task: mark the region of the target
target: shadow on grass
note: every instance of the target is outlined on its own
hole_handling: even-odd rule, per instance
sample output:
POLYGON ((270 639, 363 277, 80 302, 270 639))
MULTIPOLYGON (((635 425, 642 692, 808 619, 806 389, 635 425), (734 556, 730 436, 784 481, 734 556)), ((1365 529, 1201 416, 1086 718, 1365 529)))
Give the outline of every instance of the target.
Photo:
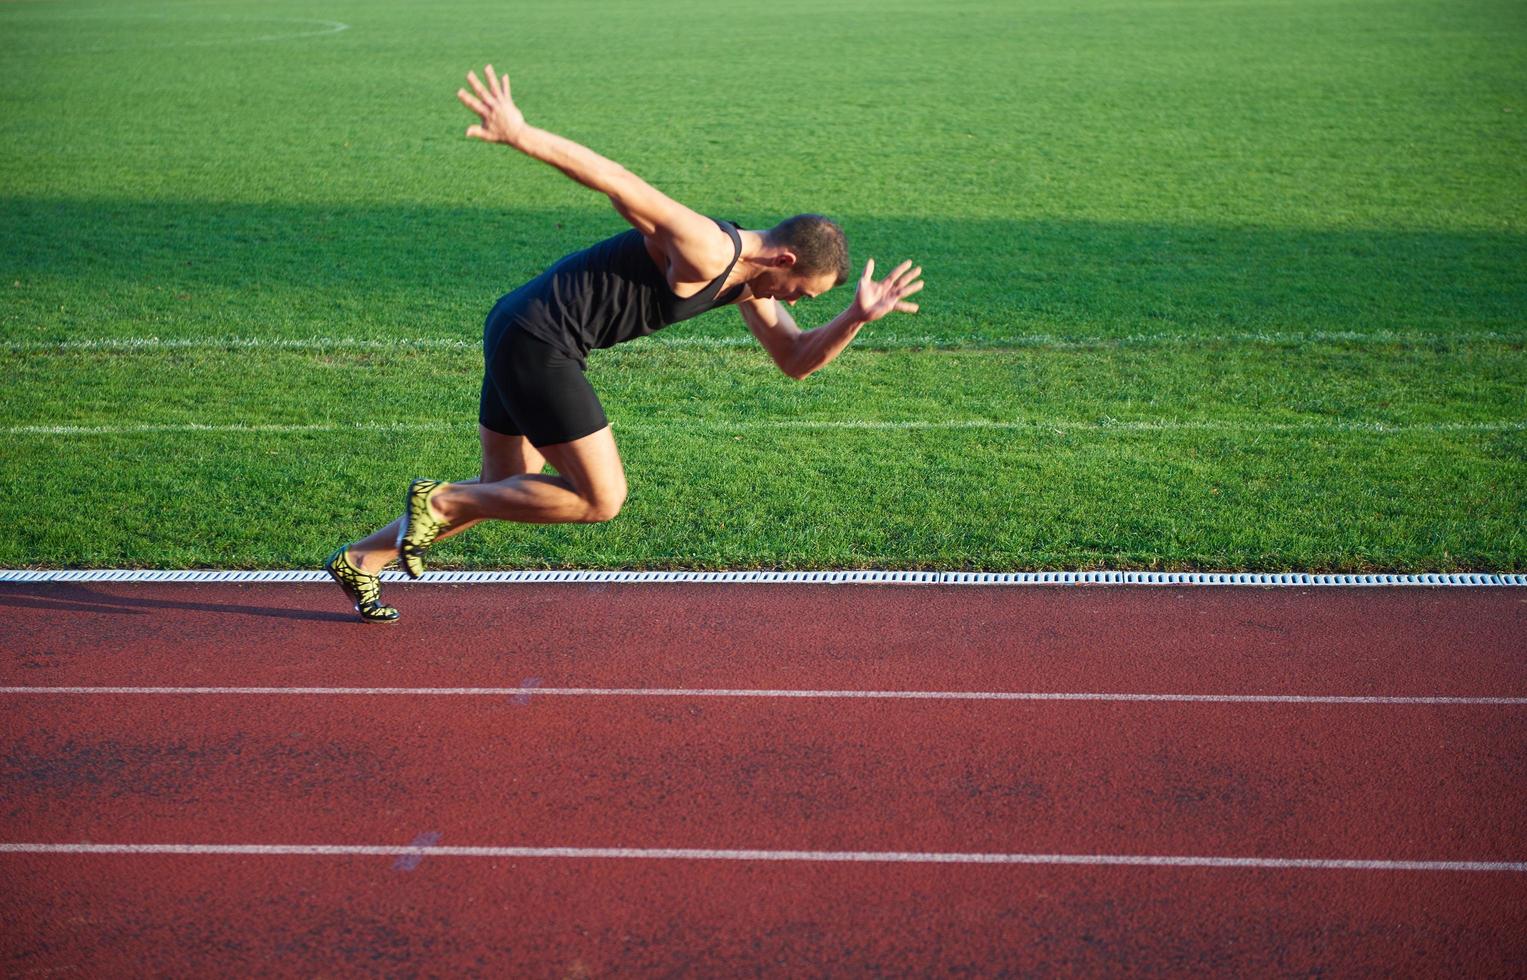
POLYGON ((176 610, 318 622, 357 622, 355 615, 226 603, 187 602, 108 594, 74 583, 32 585, 0 584, 0 606, 6 606, 61 611, 133 616, 150 615, 155 611, 176 610))
MULTIPOLYGON (((319 332, 342 320, 368 327, 474 332, 493 300, 567 253, 626 228, 612 209, 565 211, 386 206, 320 206, 0 198, 0 221, 8 240, 0 267, 11 323, 59 334, 100 333, 122 319, 139 334, 145 321, 170 335, 258 325, 265 334, 319 332)), ((1042 330, 1118 334, 1156 330, 1503 330, 1520 334, 1527 301, 1527 236, 1502 232, 1271 229, 1059 221, 843 216, 856 266, 873 255, 883 271, 905 256, 923 264, 928 284, 915 330, 932 333, 1001 335, 1042 330)), ((805 320, 824 321, 849 299, 846 286, 818 303, 799 306, 805 320)), ((755 229, 786 215, 736 214, 695 204, 755 229)))

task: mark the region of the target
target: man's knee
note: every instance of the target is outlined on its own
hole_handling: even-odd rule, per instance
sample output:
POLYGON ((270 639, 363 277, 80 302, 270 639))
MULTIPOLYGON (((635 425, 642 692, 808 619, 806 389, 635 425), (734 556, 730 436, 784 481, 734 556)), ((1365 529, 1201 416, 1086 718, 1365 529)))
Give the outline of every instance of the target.
POLYGON ((619 514, 627 496, 627 486, 623 483, 603 488, 588 499, 588 509, 584 521, 591 523, 609 521, 619 514))

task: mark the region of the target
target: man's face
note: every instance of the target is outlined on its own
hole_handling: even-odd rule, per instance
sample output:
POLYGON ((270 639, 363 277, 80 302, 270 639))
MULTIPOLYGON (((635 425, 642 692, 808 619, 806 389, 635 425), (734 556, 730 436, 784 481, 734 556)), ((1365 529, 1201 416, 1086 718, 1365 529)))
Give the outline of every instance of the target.
POLYGON ((768 270, 750 283, 754 296, 774 299, 792 306, 798 299, 819 296, 834 287, 835 276, 830 273, 815 275, 800 275, 787 268, 774 268, 768 270))

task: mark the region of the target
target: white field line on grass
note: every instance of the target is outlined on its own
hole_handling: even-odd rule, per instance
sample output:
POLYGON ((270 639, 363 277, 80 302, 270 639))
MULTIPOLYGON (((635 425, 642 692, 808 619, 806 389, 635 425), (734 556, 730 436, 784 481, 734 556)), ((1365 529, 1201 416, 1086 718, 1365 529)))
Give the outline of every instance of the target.
POLYGON ((243 39, 252 42, 263 42, 320 36, 337 33, 350 29, 350 25, 342 22, 310 18, 283 18, 274 18, 275 19, 297 23, 309 23, 323 25, 322 29, 297 33, 281 33, 264 35, 243 39))
MULTIPOLYGON (((1373 421, 1340 421, 1299 423, 1196 420, 1117 420, 1106 418, 1090 421, 1048 419, 1016 421, 982 419, 880 420, 838 419, 701 420, 693 419, 655 420, 630 423, 611 423, 617 431, 659 431, 686 430, 725 433, 760 431, 837 431, 996 430, 1064 433, 1068 431, 1115 432, 1337 433, 1341 432, 1379 434, 1527 431, 1527 420, 1501 420, 1401 423, 1373 421)), ((475 431, 475 426, 460 422, 283 423, 147 423, 104 425, 16 425, 0 430, 10 436, 81 436, 195 433, 288 434, 346 432, 414 432, 475 431)))
MULTIPOLYGON (((164 51, 169 49, 265 43, 333 35, 350 29, 351 25, 343 22, 307 17, 267 16, 239 17, 231 15, 186 16, 168 13, 127 13, 126 18, 140 26, 146 23, 152 27, 172 23, 180 27, 192 25, 203 28, 210 25, 216 30, 231 28, 238 30, 242 25, 254 30, 256 24, 321 25, 315 30, 284 30, 256 35, 238 34, 197 38, 181 38, 170 40, 141 40, 132 34, 117 36, 111 42, 83 48, 71 48, 76 54, 92 54, 125 51, 164 51)), ((76 11, 76 19, 82 14, 89 16, 91 11, 76 11)), ((122 16, 118 10, 108 12, 114 16, 122 16)))
POLYGON ((1527 872, 1527 862, 1462 860, 1447 861, 1216 856, 858 851, 597 847, 461 846, 453 845, 169 844, 23 843, 0 843, 0 853, 48 854, 209 855, 334 857, 432 857, 685 860, 772 862, 1054 865, 1448 872, 1527 872))
MULTIPOLYGON (((861 335, 853 347, 862 350, 940 349, 994 351, 1030 349, 1093 349, 1138 346, 1199 346, 1211 343, 1284 346, 1311 343, 1340 343, 1419 346, 1439 344, 1504 343, 1527 344, 1527 336, 1490 331, 1448 334, 1393 331, 1272 331, 1213 335, 1170 333, 1070 337, 1052 334, 1018 334, 1002 337, 983 335, 944 336, 886 333, 861 335)), ((145 352, 191 350, 350 351, 480 351, 481 338, 433 337, 382 338, 335 337, 271 338, 244 336, 168 338, 148 336, 92 338, 65 340, 13 340, 0 343, 0 350, 13 353, 38 352, 145 352)), ((615 353, 624 354, 663 349, 726 349, 755 347, 756 341, 748 336, 720 337, 677 336, 650 338, 615 353)))
POLYGON ((544 696, 634 698, 654 697, 787 699, 960 700, 1032 702, 1144 702, 1277 704, 1442 705, 1527 705, 1527 697, 1489 696, 1363 696, 1029 692, 736 689, 603 688, 508 687, 496 688, 298 687, 86 687, 0 686, 0 695, 162 695, 207 696, 245 695, 264 696, 415 696, 537 698, 544 696))

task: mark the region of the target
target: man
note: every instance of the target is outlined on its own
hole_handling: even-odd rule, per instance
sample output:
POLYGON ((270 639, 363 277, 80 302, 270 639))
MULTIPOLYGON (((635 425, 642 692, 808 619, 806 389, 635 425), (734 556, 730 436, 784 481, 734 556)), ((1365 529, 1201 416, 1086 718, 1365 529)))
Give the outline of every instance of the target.
POLYGON ((460 88, 458 98, 480 118, 465 135, 509 146, 555 167, 577 182, 606 195, 634 229, 566 257, 532 281, 500 299, 487 319, 484 335, 485 372, 480 403, 481 476, 457 484, 415 479, 406 492, 404 516, 368 537, 337 549, 324 566, 367 622, 396 622, 398 611, 381 603, 379 572, 397 558, 411 578, 419 578, 429 545, 487 519, 540 523, 608 521, 618 513, 628 492, 622 462, 599 400, 584 375, 587 351, 636 338, 718 306, 736 304, 749 329, 784 373, 801 380, 836 358, 864 325, 895 311, 914 313, 918 307, 905 299, 922 288, 921 271, 905 261, 881 281, 873 280, 874 260, 869 259, 850 307, 823 328, 802 332, 786 309, 804 296, 815 297, 847 280, 846 240, 838 226, 820 215, 798 215, 765 232, 750 231, 704 216, 669 198, 617 164, 568 139, 528 125, 510 97, 509 79, 487 65, 485 85, 473 71, 467 77, 475 95, 460 88), (542 474, 549 462, 557 475, 542 474))

